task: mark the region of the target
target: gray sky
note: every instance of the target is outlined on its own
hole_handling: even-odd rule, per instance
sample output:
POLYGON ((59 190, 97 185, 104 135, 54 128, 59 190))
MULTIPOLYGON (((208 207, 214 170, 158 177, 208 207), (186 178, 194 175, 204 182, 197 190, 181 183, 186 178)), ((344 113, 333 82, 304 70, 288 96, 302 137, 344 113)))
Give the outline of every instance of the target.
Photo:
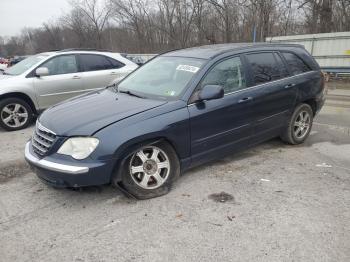
POLYGON ((39 27, 44 22, 52 20, 59 17, 64 12, 70 9, 70 7, 67 0, 0 0, 0 36, 11 36, 19 34, 23 27, 39 27))

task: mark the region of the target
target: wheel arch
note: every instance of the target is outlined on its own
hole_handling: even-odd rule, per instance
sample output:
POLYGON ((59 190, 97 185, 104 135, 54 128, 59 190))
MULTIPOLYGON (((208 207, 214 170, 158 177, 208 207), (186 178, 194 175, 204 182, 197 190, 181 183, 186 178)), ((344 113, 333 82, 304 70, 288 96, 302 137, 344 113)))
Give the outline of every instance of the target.
POLYGON ((122 175, 120 166, 122 166, 123 165, 125 160, 135 152, 138 148, 154 144, 161 142, 164 142, 170 145, 174 150, 179 160, 179 161, 181 165, 181 159, 179 155, 178 151, 174 142, 166 136, 156 136, 151 138, 137 139, 137 138, 130 140, 126 142, 122 145, 120 146, 115 155, 116 160, 113 167, 111 176, 110 180, 114 179, 118 181, 122 180, 121 179, 121 175, 122 175))
POLYGON ((317 111, 317 104, 315 99, 308 99, 306 100, 301 102, 301 103, 308 104, 311 108, 313 112, 313 116, 315 116, 317 111))
POLYGON ((0 95, 0 100, 1 100, 9 98, 16 98, 24 100, 27 104, 28 103, 32 110, 35 115, 39 114, 38 113, 38 112, 34 103, 34 102, 31 97, 23 93, 19 92, 12 92, 8 93, 0 95))

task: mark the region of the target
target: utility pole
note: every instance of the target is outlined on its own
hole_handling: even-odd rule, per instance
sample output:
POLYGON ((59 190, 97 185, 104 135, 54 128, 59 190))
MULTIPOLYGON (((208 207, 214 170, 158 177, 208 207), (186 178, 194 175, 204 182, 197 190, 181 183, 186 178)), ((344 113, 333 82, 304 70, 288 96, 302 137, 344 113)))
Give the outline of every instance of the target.
POLYGON ((256 41, 256 36, 257 30, 256 29, 256 25, 254 25, 253 30, 253 43, 257 42, 256 41))

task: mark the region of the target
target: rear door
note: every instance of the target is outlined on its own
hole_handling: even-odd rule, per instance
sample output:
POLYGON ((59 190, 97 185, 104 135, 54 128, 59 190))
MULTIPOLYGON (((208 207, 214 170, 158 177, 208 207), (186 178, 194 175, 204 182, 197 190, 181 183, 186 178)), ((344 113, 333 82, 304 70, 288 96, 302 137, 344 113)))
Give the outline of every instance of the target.
POLYGON ((190 117, 191 141, 191 147, 192 161, 197 164, 218 157, 218 155, 225 154, 232 151, 233 148, 238 149, 249 144, 253 131, 254 112, 251 106, 252 98, 252 90, 248 88, 243 64, 240 56, 235 56, 220 61, 210 69, 206 76, 202 80, 194 94, 206 85, 219 85, 223 87, 225 94, 223 98, 219 99, 194 103, 188 106, 190 117))
POLYGON ((322 85, 319 71, 314 71, 296 54, 291 52, 285 51, 281 51, 281 56, 285 61, 288 67, 290 73, 293 77, 293 84, 295 84, 295 88, 298 89, 298 99, 302 98, 303 99, 309 99, 314 97, 315 88, 317 88, 322 85))
POLYGON ((112 58, 103 55, 93 54, 79 54, 79 61, 83 71, 82 75, 84 88, 88 91, 103 88, 109 85, 116 79, 121 77, 125 74, 122 69, 124 66, 124 64, 112 58))
POLYGON ((245 56, 250 72, 250 79, 255 90, 254 99, 254 110, 256 113, 254 130, 254 134, 258 141, 267 139, 280 134, 281 129, 285 126, 294 107, 297 95, 297 90, 294 78, 290 76, 285 64, 281 58, 278 52, 258 52, 254 53, 247 53, 245 56))
POLYGON ((40 77, 33 77, 33 82, 34 88, 37 94, 38 102, 41 109, 47 108, 62 101, 77 95, 81 94, 82 90, 82 84, 81 75, 77 62, 76 57, 73 53, 68 55, 63 55, 57 56, 52 58, 40 65, 40 67, 45 67, 49 70, 49 75, 40 77))

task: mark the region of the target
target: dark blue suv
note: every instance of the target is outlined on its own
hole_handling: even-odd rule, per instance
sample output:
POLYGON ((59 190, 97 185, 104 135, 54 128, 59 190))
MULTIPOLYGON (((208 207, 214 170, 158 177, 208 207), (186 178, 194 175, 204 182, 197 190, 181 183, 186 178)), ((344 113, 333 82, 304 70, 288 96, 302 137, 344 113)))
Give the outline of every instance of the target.
POLYGON ((303 47, 298 45, 262 44, 224 44, 198 47, 168 52, 153 59, 132 73, 118 84, 99 91, 90 93, 54 106, 43 113, 38 120, 32 139, 26 145, 25 156, 41 180, 56 187, 78 187, 111 183, 139 199, 154 197, 167 193, 172 182, 186 169, 279 136, 288 144, 301 144, 308 136, 312 126, 313 118, 323 105, 325 92, 323 76, 317 63, 303 47))

